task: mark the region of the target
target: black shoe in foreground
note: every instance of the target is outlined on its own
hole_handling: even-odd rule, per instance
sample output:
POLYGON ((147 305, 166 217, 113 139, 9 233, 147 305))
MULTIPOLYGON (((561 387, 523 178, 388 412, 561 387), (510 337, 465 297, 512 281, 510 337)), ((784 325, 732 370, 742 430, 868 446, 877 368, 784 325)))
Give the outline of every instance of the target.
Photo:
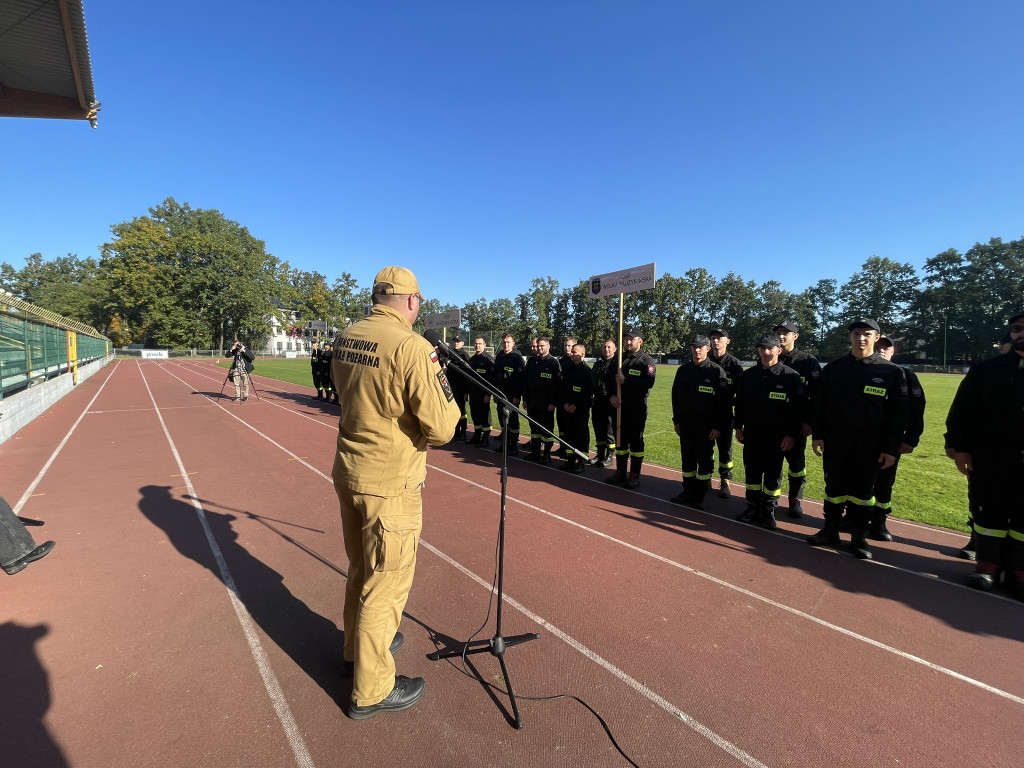
POLYGON ((406 709, 414 705, 422 696, 425 690, 425 681, 422 677, 411 678, 398 674, 395 679, 395 686, 385 699, 376 704, 363 706, 350 704, 349 711, 349 717, 354 720, 363 720, 372 717, 380 712, 399 711, 406 709))
POLYGON ((631 476, 623 483, 623 487, 627 489, 635 489, 639 487, 640 483, 640 476, 631 476))
MULTIPOLYGON (((399 630, 395 635, 389 647, 390 653, 394 654, 401 648, 404 642, 404 636, 399 630)), ((342 676, 351 677, 354 673, 354 662, 342 659, 341 672, 342 676)))
POLYGON ((55 541, 47 541, 37 547, 21 558, 7 565, 3 566, 3 569, 7 574, 12 575, 21 571, 29 564, 46 556, 52 549, 55 545, 55 541))

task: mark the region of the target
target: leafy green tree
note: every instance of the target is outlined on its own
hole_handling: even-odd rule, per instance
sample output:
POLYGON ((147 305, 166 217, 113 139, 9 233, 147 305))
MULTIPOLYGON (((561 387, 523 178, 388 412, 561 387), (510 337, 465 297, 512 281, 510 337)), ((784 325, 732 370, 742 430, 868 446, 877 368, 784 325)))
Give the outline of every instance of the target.
POLYGON ((905 334, 907 328, 908 312, 918 290, 918 279, 913 265, 909 263, 899 263, 887 258, 872 256, 863 265, 860 272, 852 276, 840 289, 839 296, 844 308, 842 322, 844 326, 860 317, 874 318, 887 334, 901 336, 905 334))
POLYGON ((255 349, 263 348, 270 333, 272 316, 284 323, 286 314, 273 300, 290 292, 279 260, 266 253, 264 243, 253 237, 245 227, 226 218, 217 210, 194 209, 169 198, 144 216, 112 226, 113 239, 102 246, 101 267, 106 271, 110 285, 106 308, 116 317, 127 339, 161 346, 223 348, 228 339, 238 337, 255 349))

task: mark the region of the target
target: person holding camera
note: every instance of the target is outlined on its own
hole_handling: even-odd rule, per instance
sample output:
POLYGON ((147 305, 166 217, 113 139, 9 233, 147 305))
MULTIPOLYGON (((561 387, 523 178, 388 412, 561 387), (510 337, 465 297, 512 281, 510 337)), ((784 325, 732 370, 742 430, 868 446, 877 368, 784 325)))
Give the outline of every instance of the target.
POLYGON ((247 401, 249 393, 249 377, 254 367, 254 356, 241 341, 235 341, 228 354, 232 357, 232 363, 227 377, 234 383, 235 395, 233 402, 240 400, 247 401))

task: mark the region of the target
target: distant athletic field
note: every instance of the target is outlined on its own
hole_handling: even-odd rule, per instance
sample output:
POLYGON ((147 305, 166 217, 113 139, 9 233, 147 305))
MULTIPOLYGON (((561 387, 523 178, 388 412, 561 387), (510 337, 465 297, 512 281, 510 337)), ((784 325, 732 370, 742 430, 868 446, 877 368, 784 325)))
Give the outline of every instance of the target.
MULTIPOLYGON (((966 531, 966 478, 956 471, 952 461, 945 456, 943 445, 944 422, 951 402, 962 376, 950 374, 919 374, 926 397, 925 429, 919 445, 912 454, 902 456, 892 502, 893 516, 966 531)), ((672 425, 670 397, 672 381, 678 366, 658 365, 656 384, 649 397, 649 415, 646 432, 646 461, 676 468, 680 467, 679 444, 672 425)), ((308 359, 268 359, 257 359, 255 374, 298 384, 308 385, 313 395, 308 359)), ((807 457, 808 484, 804 492, 808 497, 822 499, 824 492, 821 458, 816 457, 808 444, 807 457)), ((742 446, 734 443, 734 479, 743 483, 742 446)), ((784 476, 782 504, 785 504, 787 481, 784 476)), ((492 415, 492 423, 498 424, 492 415)))

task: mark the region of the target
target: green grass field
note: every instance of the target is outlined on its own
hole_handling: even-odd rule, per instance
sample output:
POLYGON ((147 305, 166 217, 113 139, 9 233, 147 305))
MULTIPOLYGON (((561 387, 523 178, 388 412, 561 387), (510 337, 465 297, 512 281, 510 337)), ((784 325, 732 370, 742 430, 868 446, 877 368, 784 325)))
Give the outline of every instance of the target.
MULTIPOLYGON (((945 455, 943 447, 944 422, 948 409, 962 376, 941 374, 920 374, 920 379, 926 395, 925 429, 920 444, 913 453, 901 458, 893 499, 893 514, 898 517, 965 531, 967 510, 966 479, 945 455)), ((676 468, 680 467, 679 442, 672 425, 670 395, 676 366, 659 365, 657 382, 649 397, 649 415, 646 432, 646 460, 654 463, 676 468)), ((308 359, 257 359, 255 374, 309 387, 313 395, 308 359)), ((821 462, 808 445, 807 456, 808 483, 805 492, 808 497, 820 499, 825 495, 821 462)), ((736 481, 743 482, 742 446, 734 444, 734 473, 736 481)), ((492 413, 492 423, 497 423, 492 413)))

